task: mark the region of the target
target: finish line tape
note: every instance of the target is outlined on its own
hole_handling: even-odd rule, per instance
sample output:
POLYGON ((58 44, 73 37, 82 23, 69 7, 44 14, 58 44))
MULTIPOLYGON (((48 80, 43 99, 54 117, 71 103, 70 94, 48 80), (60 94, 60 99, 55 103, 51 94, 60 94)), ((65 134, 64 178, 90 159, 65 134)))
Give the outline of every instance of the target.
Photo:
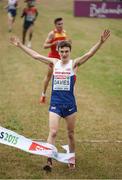
POLYGON ((70 163, 74 160, 75 154, 76 153, 68 153, 70 152, 64 153, 59 153, 56 147, 55 146, 45 142, 42 142, 34 141, 16 133, 12 131, 7 129, 0 126, 0 143, 3 144, 14 147, 27 152, 33 154, 40 155, 53 158, 54 159, 60 162, 65 163, 70 163))

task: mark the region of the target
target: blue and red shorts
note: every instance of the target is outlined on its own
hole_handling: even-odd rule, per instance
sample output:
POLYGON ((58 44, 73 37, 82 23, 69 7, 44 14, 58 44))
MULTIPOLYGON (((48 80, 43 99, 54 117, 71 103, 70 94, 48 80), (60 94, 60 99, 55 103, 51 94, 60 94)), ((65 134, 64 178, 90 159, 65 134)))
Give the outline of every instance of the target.
POLYGON ((51 104, 49 108, 49 112, 53 112, 59 115, 59 116, 64 118, 76 112, 77 112, 77 106, 75 105, 65 105, 55 104, 51 104))

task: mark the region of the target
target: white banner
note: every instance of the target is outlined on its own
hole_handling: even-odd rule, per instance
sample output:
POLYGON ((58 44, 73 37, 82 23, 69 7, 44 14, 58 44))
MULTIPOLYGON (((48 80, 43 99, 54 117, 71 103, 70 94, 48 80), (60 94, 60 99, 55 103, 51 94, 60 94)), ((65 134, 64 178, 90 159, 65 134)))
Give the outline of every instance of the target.
POLYGON ((0 126, 0 143, 3 144, 10 146, 12 146, 27 152, 38 155, 42 155, 48 157, 50 157, 54 159, 63 163, 68 163, 72 161, 73 158, 74 160, 75 154, 76 153, 59 153, 56 147, 48 143, 44 142, 40 142, 34 141, 16 133, 12 131, 7 129, 0 126))

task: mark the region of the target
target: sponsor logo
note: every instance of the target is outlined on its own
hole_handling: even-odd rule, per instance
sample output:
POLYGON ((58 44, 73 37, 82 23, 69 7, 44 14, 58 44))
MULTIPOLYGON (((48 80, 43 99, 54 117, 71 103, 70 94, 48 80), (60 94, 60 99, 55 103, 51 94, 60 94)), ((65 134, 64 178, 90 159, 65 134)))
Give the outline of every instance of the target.
POLYGON ((122 13, 122 9, 120 4, 119 4, 114 8, 107 8, 107 3, 102 3, 100 8, 99 6, 98 8, 97 4, 92 3, 90 7, 90 16, 93 17, 105 17, 110 14, 110 15, 114 14, 117 15, 121 15, 122 13))
POLYGON ((57 108, 55 106, 51 106, 51 110, 55 110, 57 108))
POLYGON ((71 108, 71 109, 68 110, 71 111, 75 108, 71 108))
POLYGON ((52 150, 52 149, 42 145, 38 144, 34 142, 33 141, 29 149, 29 150, 34 151, 39 151, 48 150, 52 150))

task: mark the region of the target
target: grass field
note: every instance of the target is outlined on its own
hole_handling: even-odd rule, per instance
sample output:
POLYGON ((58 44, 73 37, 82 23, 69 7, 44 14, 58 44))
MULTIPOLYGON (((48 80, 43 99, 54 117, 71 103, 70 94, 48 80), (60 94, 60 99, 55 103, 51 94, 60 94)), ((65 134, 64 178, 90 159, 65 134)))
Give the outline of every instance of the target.
MULTIPOLYGON (((75 133, 76 141, 76 162, 77 160, 76 170, 72 172, 69 171, 66 165, 55 161, 52 173, 47 174, 41 169, 46 160, 47 159, 41 156, 31 155, 22 151, 0 144, 0 178, 3 179, 122 179, 122 163, 121 159, 122 147, 122 143, 118 143, 115 141, 122 141, 122 21, 114 19, 76 18, 73 15, 73 4, 72 0, 41 0, 40 4, 38 4, 39 16, 35 25, 34 34, 32 42, 33 48, 44 55, 47 55, 48 51, 43 49, 42 46, 47 34, 53 27, 53 18, 60 16, 64 17, 65 28, 69 34, 73 42, 72 58, 82 55, 85 52, 98 40, 100 34, 105 28, 109 28, 111 31, 111 37, 95 56, 87 63, 80 67, 77 77, 76 93, 78 108, 77 120, 75 133), (98 143, 92 143, 91 140, 102 140, 98 143)), ((46 65, 34 61, 20 50, 12 46, 9 42, 9 37, 14 34, 18 35, 21 39, 22 27, 22 21, 20 18, 20 14, 24 6, 21 0, 15 25, 12 33, 8 33, 7 24, 7 14, 3 8, 5 5, 5 1, 0 2, 0 14, 1 18, 0 35, 0 122, 1 126, 7 128, 32 139, 42 139, 46 140, 48 133, 48 110, 51 86, 49 86, 47 94, 48 100, 47 104, 41 107, 38 102, 40 93, 43 83, 44 74, 46 73, 47 69, 46 65)), ((67 144, 67 138, 64 120, 62 119, 60 124, 60 128, 57 139, 56 146, 62 152, 61 145, 67 144)))

